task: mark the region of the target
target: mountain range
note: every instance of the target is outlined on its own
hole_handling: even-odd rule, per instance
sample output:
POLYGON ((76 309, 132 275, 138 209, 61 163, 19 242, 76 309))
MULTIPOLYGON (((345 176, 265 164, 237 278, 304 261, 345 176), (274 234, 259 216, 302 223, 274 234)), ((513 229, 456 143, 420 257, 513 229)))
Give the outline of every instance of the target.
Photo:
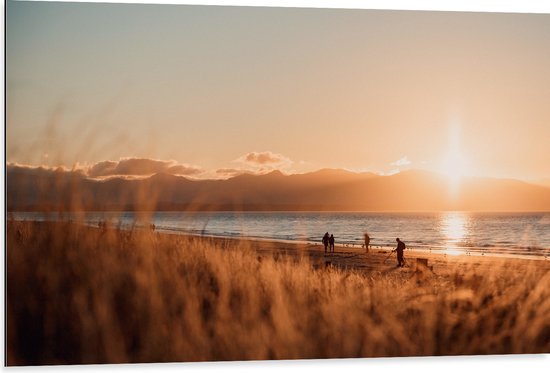
POLYGON ((224 211, 228 210, 247 211, 428 211, 451 210, 476 211, 550 211, 550 188, 510 179, 464 178, 452 193, 448 180, 442 175, 425 171, 407 171, 389 176, 382 176, 371 173, 358 173, 335 169, 325 169, 310 173, 287 175, 277 171, 262 175, 243 174, 226 180, 195 180, 166 173, 159 173, 143 179, 132 179, 115 177, 103 180, 91 179, 80 173, 60 170, 50 171, 43 169, 33 172, 23 168, 9 167, 6 174, 7 211, 63 211, 67 210, 110 211, 132 210, 155 211, 224 211))

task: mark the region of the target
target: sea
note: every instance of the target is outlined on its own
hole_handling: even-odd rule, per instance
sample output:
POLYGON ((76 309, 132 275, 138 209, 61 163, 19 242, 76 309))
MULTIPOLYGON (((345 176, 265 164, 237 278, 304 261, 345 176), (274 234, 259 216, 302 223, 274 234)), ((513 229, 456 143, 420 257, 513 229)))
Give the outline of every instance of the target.
POLYGON ((495 213, 485 212, 412 212, 396 213, 366 212, 156 212, 152 213, 114 212, 49 213, 27 212, 9 213, 8 219, 35 221, 48 221, 69 220, 96 227, 101 221, 122 229, 151 229, 151 223, 157 232, 215 237, 243 238, 320 244, 323 235, 327 232, 334 235, 337 246, 362 248, 365 232, 370 236, 370 245, 374 247, 395 247, 397 236, 412 250, 427 251, 448 254, 518 256, 550 260, 550 212, 495 213))

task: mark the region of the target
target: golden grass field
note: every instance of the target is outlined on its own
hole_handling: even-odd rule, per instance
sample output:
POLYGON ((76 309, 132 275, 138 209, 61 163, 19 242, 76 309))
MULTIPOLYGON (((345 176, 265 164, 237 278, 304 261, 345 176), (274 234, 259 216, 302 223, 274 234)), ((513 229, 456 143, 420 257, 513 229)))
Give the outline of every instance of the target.
POLYGON ((162 234, 144 230, 122 231, 83 226, 73 223, 37 223, 7 221, 6 349, 8 365, 64 364, 330 358, 533 353, 550 352, 550 261, 434 255, 406 252, 407 267, 395 268, 395 255, 386 261, 388 249, 373 249, 368 255, 361 248, 337 247, 336 253, 325 257, 322 246, 239 240, 226 240, 162 234), (415 257, 428 258, 433 270, 416 270, 415 257))

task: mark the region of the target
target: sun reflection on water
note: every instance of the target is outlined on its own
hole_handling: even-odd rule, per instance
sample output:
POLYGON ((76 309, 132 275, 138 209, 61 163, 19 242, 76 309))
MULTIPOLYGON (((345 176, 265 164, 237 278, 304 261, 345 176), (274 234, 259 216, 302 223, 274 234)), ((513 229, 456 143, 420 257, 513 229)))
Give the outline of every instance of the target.
POLYGON ((464 254, 464 241, 468 234, 468 218, 467 214, 460 212, 450 212, 443 214, 440 223, 440 230, 444 237, 445 243, 444 248, 444 252, 449 255, 459 255, 464 254))

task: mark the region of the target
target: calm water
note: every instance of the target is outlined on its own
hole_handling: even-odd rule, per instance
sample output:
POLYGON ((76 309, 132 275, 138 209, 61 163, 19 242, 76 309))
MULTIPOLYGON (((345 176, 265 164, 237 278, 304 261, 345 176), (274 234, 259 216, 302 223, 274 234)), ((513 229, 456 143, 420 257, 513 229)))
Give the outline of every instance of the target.
MULTIPOLYGON (((550 213, 479 213, 457 212, 422 213, 347 213, 291 212, 157 212, 152 215, 152 221, 159 232, 183 233, 222 237, 244 237, 279 240, 314 242, 319 243, 323 234, 327 232, 334 234, 337 244, 360 246, 363 241, 363 234, 366 230, 371 238, 371 246, 395 246, 395 238, 400 237, 411 249, 426 250, 440 250, 450 254, 456 254, 468 252, 475 254, 488 253, 539 256, 550 256, 550 213)), ((64 220, 83 221, 88 224, 95 225, 100 221, 108 221, 125 229, 142 225, 137 221, 135 213, 94 212, 74 214, 15 213, 12 217, 18 220, 64 220)))

